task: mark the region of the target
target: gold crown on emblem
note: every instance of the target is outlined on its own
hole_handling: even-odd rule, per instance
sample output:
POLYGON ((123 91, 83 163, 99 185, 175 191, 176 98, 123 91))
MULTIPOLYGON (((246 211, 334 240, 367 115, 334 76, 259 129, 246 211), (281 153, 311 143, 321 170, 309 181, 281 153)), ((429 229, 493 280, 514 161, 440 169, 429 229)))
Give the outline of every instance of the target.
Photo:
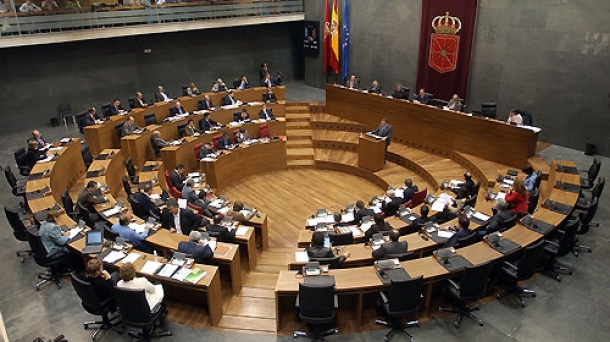
POLYGON ((432 21, 432 27, 437 34, 452 34, 454 35, 458 33, 461 28, 461 22, 459 18, 449 16, 449 12, 446 12, 444 16, 439 16, 435 17, 432 21))

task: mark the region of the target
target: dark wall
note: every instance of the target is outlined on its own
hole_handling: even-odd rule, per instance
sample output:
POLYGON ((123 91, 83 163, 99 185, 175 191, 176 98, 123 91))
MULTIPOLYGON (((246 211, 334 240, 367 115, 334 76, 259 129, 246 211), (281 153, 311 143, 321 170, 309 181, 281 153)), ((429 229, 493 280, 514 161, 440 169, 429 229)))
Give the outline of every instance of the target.
POLYGON ((303 74, 299 45, 302 38, 302 23, 283 23, 252 26, 149 35, 7 49, 1 50, 0 63, 3 67, 0 83, 0 114, 3 124, 0 128, 0 133, 19 129, 39 127, 48 124, 50 117, 56 115, 58 103, 69 103, 75 112, 93 105, 98 107, 118 96, 127 107, 127 98, 134 95, 136 91, 142 91, 146 99, 153 99, 156 86, 162 84, 172 97, 181 95, 181 86, 194 81, 201 91, 208 91, 213 81, 219 76, 228 83, 240 74, 247 74, 251 85, 259 86, 259 65, 265 60, 273 72, 282 70, 287 80, 303 74), (144 49, 152 49, 151 53, 145 54, 144 49))
MULTIPOLYGON (((535 125, 542 127, 541 140, 582 150, 587 142, 596 144, 600 154, 610 155, 610 120, 610 49, 610 21, 605 19, 610 15, 610 2, 603 0, 562 1, 492 0, 480 0, 471 74, 469 95, 467 99, 468 109, 479 109, 481 101, 497 102, 499 117, 505 119, 511 107, 525 109, 533 113, 535 125)), ((388 92, 399 81, 414 92, 421 16, 421 0, 351 0, 350 5, 350 63, 350 72, 358 75, 364 88, 374 79, 378 80, 388 92)), ((318 59, 305 57, 306 83, 321 88, 325 80, 322 54, 318 59)), ((305 19, 324 21, 324 0, 305 0, 305 19)), ((339 1, 339 12, 342 16, 343 1, 339 1)))

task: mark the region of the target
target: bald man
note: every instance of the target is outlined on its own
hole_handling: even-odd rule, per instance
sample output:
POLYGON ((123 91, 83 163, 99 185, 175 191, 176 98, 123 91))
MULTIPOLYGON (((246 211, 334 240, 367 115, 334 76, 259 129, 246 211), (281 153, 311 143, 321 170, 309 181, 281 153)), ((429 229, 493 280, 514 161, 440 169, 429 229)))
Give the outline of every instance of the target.
POLYGON ((33 130, 32 133, 32 137, 28 139, 28 143, 30 141, 36 141, 38 144, 38 149, 42 151, 51 147, 51 144, 47 143, 38 130, 33 130))

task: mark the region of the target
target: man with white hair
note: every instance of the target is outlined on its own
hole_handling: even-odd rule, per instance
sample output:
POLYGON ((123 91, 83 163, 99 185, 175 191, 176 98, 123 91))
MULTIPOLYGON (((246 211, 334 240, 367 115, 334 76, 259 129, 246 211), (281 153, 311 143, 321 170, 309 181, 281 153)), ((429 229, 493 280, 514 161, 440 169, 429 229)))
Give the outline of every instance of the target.
POLYGON ((194 230, 189 233, 189 241, 183 241, 179 242, 178 247, 178 251, 187 254, 193 255, 195 262, 200 264, 205 263, 213 257, 213 252, 210 247, 205 240, 201 240, 201 232, 194 230))
POLYGON ((221 91, 228 91, 228 88, 221 78, 218 78, 216 82, 213 85, 211 89, 212 92, 217 93, 221 91))
POLYGON ((504 228, 504 224, 512 217, 512 213, 509 209, 509 204, 502 198, 496 199, 493 207, 494 215, 488 222, 486 226, 480 228, 477 233, 480 236, 487 235, 499 231, 504 228))

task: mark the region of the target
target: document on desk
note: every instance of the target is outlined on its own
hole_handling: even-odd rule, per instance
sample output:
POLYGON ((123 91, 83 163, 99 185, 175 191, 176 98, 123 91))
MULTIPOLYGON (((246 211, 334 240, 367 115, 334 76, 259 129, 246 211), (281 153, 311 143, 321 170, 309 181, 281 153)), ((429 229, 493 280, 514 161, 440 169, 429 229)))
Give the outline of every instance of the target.
POLYGON ((102 212, 102 215, 106 217, 110 217, 119 213, 121 211, 118 208, 114 207, 109 209, 108 209, 102 212))
POLYGON ((313 218, 314 219, 311 218, 307 219, 307 221, 306 225, 311 227, 312 226, 316 226, 317 224, 317 219, 313 218))
POLYGON ((141 257, 141 254, 136 252, 131 252, 133 253, 129 253, 122 261, 124 263, 133 263, 141 257))
POLYGON ((62 147, 53 147, 49 148, 49 151, 52 152, 58 152, 62 150, 64 148, 62 147))
POLYGON ((160 262, 149 260, 150 261, 146 261, 146 262, 140 271, 140 272, 145 274, 154 275, 164 264, 160 262))
POLYGON ((223 215, 226 215, 228 212, 230 208, 228 207, 224 207, 217 210, 217 211, 223 215))
POLYGON ((191 273, 191 269, 185 268, 181 268, 170 278, 180 281, 184 281, 185 278, 191 273))
POLYGON ((504 199, 506 195, 506 193, 501 191, 499 192, 498 193, 495 198, 498 199, 504 199))
POLYGON ((244 226, 239 226, 236 230, 235 235, 238 236, 245 236, 247 234, 250 227, 244 226))
POLYGON ((72 239, 78 234, 82 231, 82 229, 78 227, 71 229, 69 233, 69 238, 72 239))
POLYGON ((352 231, 354 237, 360 236, 364 236, 364 233, 360 228, 356 227, 352 227, 348 228, 352 231))
POLYGON ((484 214, 479 212, 477 212, 472 215, 472 216, 477 219, 481 221, 486 221, 490 219, 490 216, 484 214))
POLYGON ((207 272, 198 268, 195 268, 191 270, 191 272, 184 279, 184 280, 193 284, 197 284, 199 280, 201 280, 207 273, 207 272))
POLYGON ((361 223, 360 229, 364 232, 365 232, 371 228, 373 224, 373 222, 371 221, 367 221, 369 222, 366 222, 362 224, 361 223))
POLYGON ((72 138, 63 138, 59 140, 61 141, 59 142, 64 143, 68 143, 70 142, 72 138))
POLYGON ((113 264, 122 259, 126 257, 126 254, 121 251, 111 251, 103 260, 103 262, 109 263, 113 264))
POLYGON ((445 205, 447 205, 448 204, 450 200, 444 198, 440 198, 440 196, 432 205, 431 209, 434 211, 441 212, 444 210, 445 205))
POLYGON ((159 276, 168 278, 172 276, 176 271, 179 267, 178 265, 168 264, 164 264, 163 267, 157 274, 159 276))
POLYGON ((454 233, 450 231, 444 230, 440 230, 440 228, 437 232, 438 236, 441 238, 448 238, 452 237, 455 233, 454 233))
POLYGON ((43 159, 37 161, 37 163, 45 163, 50 161, 54 159, 55 155, 56 154, 49 154, 48 156, 43 159))
POLYGON ((220 199, 218 198, 216 199, 209 204, 211 206, 215 208, 220 208, 222 204, 223 201, 220 199))
POLYGON ((178 204, 179 208, 184 209, 188 208, 187 207, 187 203, 188 203, 186 199, 180 198, 176 201, 178 201, 178 204))
POLYGON ((395 189, 394 192, 395 197, 399 197, 404 198, 404 189, 402 188, 397 188, 399 189, 395 189))
POLYGON ((344 214, 342 216, 342 221, 345 222, 351 222, 355 220, 354 214, 352 212, 348 212, 350 213, 344 214))
POLYGON ((295 252, 295 261, 300 263, 309 262, 309 258, 307 252, 295 252))
POLYGON ((207 243, 209 247, 210 245, 210 249, 214 252, 216 250, 217 246, 217 241, 215 240, 211 240, 207 243))
POLYGON ((133 222, 128 225, 131 229, 132 229, 137 233, 141 233, 146 231, 146 225, 144 224, 140 224, 133 222))
POLYGON ((149 196, 149 197, 154 200, 161 199, 161 198, 160 194, 154 194, 154 193, 149 196))

